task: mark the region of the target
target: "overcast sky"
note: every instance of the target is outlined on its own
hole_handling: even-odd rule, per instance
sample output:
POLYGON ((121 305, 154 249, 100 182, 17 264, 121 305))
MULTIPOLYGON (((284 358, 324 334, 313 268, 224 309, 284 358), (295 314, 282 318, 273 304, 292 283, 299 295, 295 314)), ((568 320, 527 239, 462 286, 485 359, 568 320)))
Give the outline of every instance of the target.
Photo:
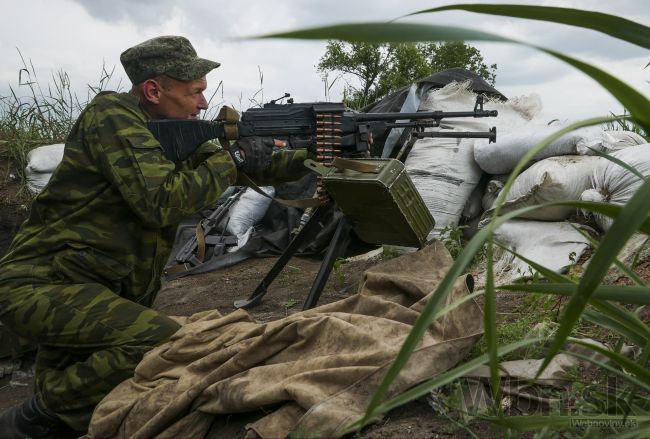
MULTIPOLYGON (((185 36, 191 40, 200 56, 221 62, 222 66, 208 75, 211 91, 218 90, 213 104, 227 103, 243 110, 251 106, 251 102, 267 101, 288 92, 298 101, 341 100, 342 81, 336 82, 326 97, 324 84, 315 67, 325 50, 325 42, 286 40, 240 40, 244 37, 320 25, 364 21, 386 21, 421 9, 455 2, 435 0, 330 0, 326 1, 304 0, 184 0, 0 0, 4 17, 0 31, 0 96, 7 96, 10 85, 21 94, 27 94, 25 87, 18 87, 22 57, 35 68, 41 86, 53 85, 52 76, 63 70, 67 73, 74 90, 83 100, 87 84, 98 83, 103 65, 109 70, 115 69, 110 88, 125 91, 129 83, 119 61, 119 54, 128 47, 155 36, 172 34, 185 36)), ((509 97, 536 93, 541 97, 545 118, 575 119, 621 112, 622 107, 594 81, 567 65, 543 53, 510 44, 469 42, 481 50, 487 64, 497 63, 496 88, 509 97)), ((597 33, 568 26, 461 12, 446 12, 421 16, 418 21, 467 27, 500 34, 558 50, 595 65, 615 75, 650 97, 650 68, 643 70, 650 60, 648 50, 597 33)), ((650 26, 650 2, 646 0, 514 1, 508 3, 539 4, 572 7, 616 14, 650 26)))

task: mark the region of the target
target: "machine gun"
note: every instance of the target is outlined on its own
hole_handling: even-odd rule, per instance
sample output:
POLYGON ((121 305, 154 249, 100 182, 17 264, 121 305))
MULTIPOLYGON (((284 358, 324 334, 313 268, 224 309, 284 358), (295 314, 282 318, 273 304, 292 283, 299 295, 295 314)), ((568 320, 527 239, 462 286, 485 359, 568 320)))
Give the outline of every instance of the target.
POLYGON ((272 101, 261 108, 253 108, 243 112, 240 121, 233 117, 234 109, 222 110, 216 120, 153 120, 148 122, 148 127, 160 143, 167 158, 173 161, 182 161, 188 158, 200 144, 212 139, 234 140, 253 136, 274 138, 278 146, 287 147, 291 149, 314 148, 319 161, 329 162, 338 156, 347 158, 368 157, 373 140, 392 128, 411 128, 414 137, 426 135, 426 137, 487 138, 491 142, 496 141, 496 127, 484 132, 424 132, 425 128, 439 127, 442 119, 468 117, 477 118, 497 116, 497 110, 483 110, 483 96, 478 96, 473 111, 458 111, 452 112, 436 111, 409 113, 362 113, 346 108, 343 103, 330 103, 324 102, 279 104, 272 101))
MULTIPOLYGON (((314 151, 317 160, 330 165, 337 157, 350 158, 360 158, 369 157, 373 142, 393 128, 406 128, 411 140, 406 144, 411 147, 416 139, 426 137, 487 138, 491 142, 496 141, 496 127, 484 132, 428 131, 424 129, 438 127, 444 118, 485 117, 497 117, 497 110, 483 110, 483 96, 478 96, 473 110, 448 112, 438 111, 407 113, 362 113, 346 108, 343 103, 328 103, 324 102, 279 104, 273 101, 260 108, 255 108, 244 111, 240 120, 233 115, 234 110, 223 107, 216 120, 153 120, 148 122, 148 127, 161 144, 165 156, 170 160, 178 162, 186 160, 202 143, 214 139, 235 140, 248 137, 273 137, 277 146, 293 149, 307 148, 314 151)), ((335 208, 335 203, 330 202, 314 210, 304 226, 293 239, 277 261, 248 299, 239 300, 234 303, 235 308, 247 308, 255 305, 261 301, 271 283, 304 242, 309 242, 319 229, 321 221, 335 208)), ((344 250, 347 245, 352 226, 344 215, 338 222, 330 245, 303 309, 307 309, 316 305, 335 260, 344 250)), ((176 260, 181 261, 196 248, 193 242, 188 249, 176 260)))

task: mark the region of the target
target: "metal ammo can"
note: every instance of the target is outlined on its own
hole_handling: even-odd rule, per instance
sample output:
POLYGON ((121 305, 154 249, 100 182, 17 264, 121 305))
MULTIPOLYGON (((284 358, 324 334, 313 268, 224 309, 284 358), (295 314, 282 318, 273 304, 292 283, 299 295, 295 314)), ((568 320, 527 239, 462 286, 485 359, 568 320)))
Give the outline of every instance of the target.
POLYGON ((350 221, 354 230, 361 240, 374 244, 386 244, 413 247, 421 247, 425 244, 427 236, 434 226, 434 220, 407 173, 403 163, 395 159, 346 159, 336 158, 330 168, 311 160, 304 161, 307 167, 321 174, 325 189, 350 221))

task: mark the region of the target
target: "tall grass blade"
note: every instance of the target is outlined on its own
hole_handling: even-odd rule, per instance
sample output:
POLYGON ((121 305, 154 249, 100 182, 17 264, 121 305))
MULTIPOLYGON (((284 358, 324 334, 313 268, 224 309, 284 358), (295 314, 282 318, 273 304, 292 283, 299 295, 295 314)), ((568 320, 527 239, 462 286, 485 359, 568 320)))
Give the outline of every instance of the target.
MULTIPOLYGON (((506 245, 497 241, 496 244, 505 251, 509 252, 524 262, 537 271, 543 276, 547 279, 554 282, 559 283, 567 282, 576 285, 569 278, 546 267, 524 256, 513 250, 506 245)), ((498 287, 502 290, 502 285, 498 287)))
MULTIPOLYGON (((463 250, 431 296, 404 342, 395 360, 387 372, 368 405, 366 413, 360 423, 364 426, 374 415, 375 409, 379 406, 388 389, 408 360, 418 343, 438 312, 440 307, 453 287, 456 280, 462 274, 486 241, 489 235, 490 230, 486 228, 479 231, 463 250)), ((526 207, 508 213, 494 221, 497 227, 508 220, 524 213, 532 211, 536 207, 526 207)))
POLYGON ((453 4, 419 11, 408 15, 412 15, 452 10, 463 10, 471 12, 552 22, 585 28, 597 31, 642 47, 650 49, 650 28, 639 23, 616 16, 599 12, 559 7, 505 4, 453 4))
POLYGON ((354 23, 320 27, 262 35, 255 38, 335 39, 363 42, 408 42, 431 41, 452 41, 465 40, 507 42, 523 45, 542 51, 565 62, 590 76, 613 95, 630 113, 632 117, 648 131, 650 131, 650 114, 647 110, 650 106, 650 100, 633 88, 611 75, 589 64, 555 51, 531 44, 495 34, 458 27, 431 25, 415 23, 378 23, 354 23))
MULTIPOLYGON (((347 433, 357 430, 365 425, 369 419, 373 419, 381 414, 415 399, 426 394, 430 391, 434 389, 450 383, 455 380, 463 376, 468 374, 478 367, 489 361, 489 354, 486 353, 439 375, 432 379, 422 383, 412 388, 396 397, 376 406, 370 414, 350 425, 346 430, 347 433)), ((503 346, 499 347, 497 353, 499 357, 521 348, 539 343, 542 339, 533 338, 522 340, 503 346)))
POLYGON ((646 177, 634 167, 615 157, 611 155, 598 150, 594 148, 588 147, 594 154, 612 162, 622 167, 631 173, 639 178, 640 180, 645 181, 646 177))
MULTIPOLYGON (((631 304, 644 305, 650 305, 650 287, 607 285, 599 285, 594 291, 591 298, 631 304)), ((578 284, 573 282, 561 283, 555 283, 543 282, 545 283, 515 284, 499 285, 499 289, 513 292, 551 294, 553 295, 570 296, 574 294, 578 288, 578 284)))
POLYGON ((571 298, 566 306, 558 329, 555 338, 541 367, 539 373, 548 365, 555 354, 560 350, 573 329, 591 296, 601 282, 616 256, 634 232, 643 222, 650 210, 650 205, 647 201, 650 196, 650 181, 646 181, 631 198, 613 223, 610 229, 603 238, 598 250, 593 256, 584 273, 579 285, 578 290, 571 298))
POLYGON ((621 321, 600 312, 590 309, 586 309, 583 314, 583 319, 584 319, 594 324, 608 329, 622 336, 626 339, 638 346, 644 346, 648 336, 648 331, 646 327, 638 331, 639 327, 634 327, 634 322, 621 321))
MULTIPOLYGON (((632 269, 622 262, 616 257, 613 262, 615 266, 638 286, 645 286, 646 282, 637 275, 632 269)), ((572 224, 571 225, 574 229, 588 240, 594 249, 598 249, 600 243, 591 237, 589 234, 572 224)), ((635 259, 637 258, 640 252, 640 250, 635 257, 635 259)))
POLYGON ((608 358, 629 373, 638 379, 644 387, 648 387, 650 391, 650 372, 648 369, 641 365, 620 354, 590 343, 576 339, 571 339, 572 343, 581 345, 599 353, 608 358))
POLYGON ((490 382, 493 393, 496 406, 500 414, 502 409, 501 402, 502 394, 500 384, 500 375, 499 375, 497 318, 496 291, 494 283, 493 238, 493 233, 488 236, 487 251, 487 270, 486 277, 484 315, 484 329, 488 355, 491 371, 490 382))
POLYGON ((612 436, 612 438, 621 439, 631 439, 646 438, 650 437, 650 420, 644 420, 646 421, 641 421, 641 423, 638 427, 628 431, 624 432, 617 432, 616 436, 612 436))
POLYGON ((625 418, 621 415, 573 415, 543 415, 521 416, 515 416, 503 418, 494 418, 482 417, 484 419, 501 426, 505 428, 523 431, 541 430, 545 427, 549 427, 555 429, 564 429, 573 426, 588 425, 615 425, 620 424, 635 425, 650 421, 650 416, 633 416, 625 418))
POLYGON ((573 356, 586 362, 592 363, 599 368, 607 371, 632 384, 638 385, 639 387, 644 388, 648 386, 645 384, 632 375, 626 373, 619 368, 614 367, 606 362, 603 362, 591 356, 587 355, 583 353, 571 351, 565 351, 566 354, 573 356))

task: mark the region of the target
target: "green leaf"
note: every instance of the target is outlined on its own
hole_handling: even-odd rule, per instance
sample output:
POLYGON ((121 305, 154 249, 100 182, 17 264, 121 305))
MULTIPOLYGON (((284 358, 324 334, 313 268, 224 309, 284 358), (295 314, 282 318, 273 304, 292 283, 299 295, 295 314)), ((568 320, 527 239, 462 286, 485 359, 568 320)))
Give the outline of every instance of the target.
MULTIPOLYGON (((478 367, 486 363, 490 359, 487 353, 470 360, 463 364, 445 372, 433 378, 414 387, 394 398, 376 406, 371 413, 347 427, 345 431, 347 433, 360 429, 366 424, 368 420, 375 418, 381 414, 415 399, 426 394, 433 389, 440 387, 453 381, 471 372, 478 367)), ((523 347, 538 343, 542 339, 532 338, 515 342, 498 348, 498 356, 502 356, 523 347)))
POLYGON ((643 366, 617 353, 593 344, 577 339, 570 339, 572 343, 584 346, 601 354, 611 360, 641 381, 642 384, 650 389, 650 371, 643 366))
POLYGON ((647 201, 650 196, 650 181, 646 181, 631 198, 615 220, 610 229, 604 236, 598 250, 593 256, 584 273, 577 290, 566 306, 557 332, 538 374, 548 365, 555 354, 560 350, 576 324, 593 293, 598 287, 617 255, 633 233, 643 222, 650 210, 650 205, 647 201))
MULTIPOLYGON (((506 251, 512 254, 524 262, 537 271, 543 276, 547 279, 552 281, 556 283, 562 283, 566 282, 572 285, 578 285, 572 282, 569 278, 561 274, 549 269, 542 265, 525 257, 524 256, 509 248, 508 246, 501 243, 497 242, 497 245, 506 251)), ((499 289, 508 289, 501 286, 499 286, 499 289)))
MULTIPOLYGON (((592 295, 593 298, 641 305, 650 305, 650 287, 607 285, 599 285, 594 291, 592 295)), ((562 283, 554 283, 544 282, 546 283, 518 284, 499 285, 499 289, 516 292, 520 292, 549 294, 565 296, 570 296, 574 294, 578 288, 578 284, 570 282, 562 283)))
POLYGON ((335 39, 354 42, 368 42, 372 43, 393 42, 447 41, 457 41, 468 40, 514 42, 512 39, 481 31, 451 26, 438 26, 415 23, 396 23, 377 22, 373 23, 351 23, 309 28, 286 32, 282 32, 258 36, 253 38, 280 38, 326 40, 335 39))
POLYGON ((419 14, 451 10, 462 10, 478 13, 538 20, 563 24, 585 28, 597 31, 642 47, 650 49, 650 28, 639 23, 616 16, 599 12, 559 7, 503 4, 455 4, 418 11, 407 16, 419 14))
MULTIPOLYGON (((413 328, 406 338, 396 358, 372 397, 364 417, 360 422, 364 425, 374 416, 374 412, 381 402, 388 389, 408 360, 413 351, 421 339, 424 333, 433 321, 433 319, 438 313, 440 307, 453 287, 457 278, 461 275, 488 238, 491 232, 487 227, 478 232, 463 250, 431 296, 414 324, 413 328)), ((510 212, 495 220, 493 224, 497 226, 518 215, 534 210, 534 207, 526 207, 510 212)))
POLYGON ((520 416, 498 417, 483 417, 481 418, 503 427, 520 431, 524 431, 539 430, 547 427, 555 429, 571 427, 581 427, 585 428, 590 426, 607 425, 616 425, 620 423, 624 425, 635 425, 650 421, 650 416, 631 416, 625 417, 621 415, 601 415, 583 416, 571 414, 573 415, 542 415, 520 416))
MULTIPOLYGON (((584 209, 607 216, 611 218, 616 219, 622 211, 624 207, 619 205, 597 202, 580 201, 574 200, 576 201, 567 201, 547 203, 538 205, 541 207, 557 205, 571 206, 580 209, 584 209)), ((650 218, 645 217, 636 230, 646 235, 650 235, 650 218)))
MULTIPOLYGON (((645 281, 634 272, 633 269, 624 264, 617 258, 614 261, 615 266, 624 274, 634 282, 638 286, 644 286, 646 285, 645 281)), ((579 233, 587 239, 595 250, 597 250, 600 244, 600 243, 591 237, 588 233, 571 223, 570 223, 573 228, 579 233)), ((639 255, 643 247, 637 252, 637 256, 639 255)), ((632 268, 634 265, 632 263, 632 268)))
POLYGON ((636 331, 637 327, 627 322, 618 320, 610 316, 587 308, 583 314, 583 319, 615 332, 622 336, 631 342, 638 346, 644 346, 649 335, 648 332, 648 328, 644 328, 640 331, 636 331))
POLYGON ((650 437, 650 419, 645 421, 641 421, 637 428, 628 431, 622 432, 617 432, 616 439, 632 439, 645 438, 650 437))
POLYGON ((615 157, 594 148, 588 147, 593 153, 622 167, 627 170, 634 175, 640 178, 640 180, 645 181, 646 177, 634 167, 615 157))
POLYGON ((374 42, 409 42, 432 41, 451 41, 470 40, 504 42, 509 42, 535 48, 563 61, 587 74, 607 90, 629 111, 631 116, 648 131, 650 131, 650 114, 647 110, 650 106, 650 100, 633 88, 611 75, 593 66, 558 52, 513 39, 490 33, 458 27, 422 24, 418 23, 394 23, 377 22, 373 23, 354 23, 312 28, 294 31, 262 35, 256 38, 336 39, 349 41, 374 42))
POLYGON ((494 282, 493 241, 493 235, 490 234, 487 245, 487 270, 486 277, 484 313, 484 329, 490 368, 490 382, 496 404, 500 411, 502 394, 500 386, 500 381, 498 355, 498 341, 497 320, 496 315, 497 311, 496 298, 496 291, 494 282))
POLYGON ((645 384, 641 381, 640 381, 635 377, 622 371, 618 368, 614 367, 607 363, 601 361, 596 358, 590 356, 579 352, 565 351, 564 353, 575 357, 598 366, 599 369, 605 370, 621 378, 621 379, 639 387, 644 388, 650 389, 647 384, 645 384))

